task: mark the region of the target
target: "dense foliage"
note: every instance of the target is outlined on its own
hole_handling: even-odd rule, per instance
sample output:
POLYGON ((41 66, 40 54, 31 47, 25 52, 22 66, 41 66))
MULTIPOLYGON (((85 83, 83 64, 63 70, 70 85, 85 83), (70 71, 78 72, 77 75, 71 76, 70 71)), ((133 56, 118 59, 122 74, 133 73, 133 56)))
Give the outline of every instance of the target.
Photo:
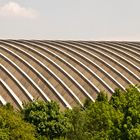
POLYGON ((35 137, 35 131, 34 127, 30 124, 22 120, 22 119, 19 113, 15 112, 9 104, 8 105, 4 107, 0 107, 0 140, 33 140, 37 139, 35 137))
POLYGON ((30 104, 25 105, 25 107, 22 111, 22 112, 24 119, 25 120, 32 124, 36 126, 37 133, 42 136, 45 136, 50 139, 57 138, 62 137, 60 136, 65 136, 68 131, 69 130, 71 125, 68 121, 68 118, 63 115, 65 114, 59 111, 59 107, 56 103, 52 101, 53 102, 48 102, 46 103, 42 101, 37 101, 30 104))
POLYGON ((95 104, 87 99, 83 107, 75 107, 74 109, 61 112, 58 105, 54 102, 49 102, 35 101, 24 105, 24 109, 18 112, 13 110, 13 109, 9 104, 0 108, 0 140, 15 140, 13 139, 22 140, 35 140, 33 139, 46 140, 52 139, 59 140, 140 140, 140 92, 137 87, 130 86, 129 88, 124 91, 117 89, 109 100, 106 93, 101 92, 97 97, 95 104))
POLYGON ((70 119, 73 125, 73 130, 70 131, 67 136, 68 139, 80 140, 84 139, 88 140, 139 140, 140 138, 140 92, 137 88, 137 87, 130 86, 126 91, 122 91, 118 89, 116 89, 110 100, 108 100, 106 94, 103 93, 103 92, 99 94, 97 98, 95 103, 92 103, 88 101, 86 101, 85 106, 85 108, 78 109, 74 109, 72 110, 70 115, 69 115, 71 119, 70 119))

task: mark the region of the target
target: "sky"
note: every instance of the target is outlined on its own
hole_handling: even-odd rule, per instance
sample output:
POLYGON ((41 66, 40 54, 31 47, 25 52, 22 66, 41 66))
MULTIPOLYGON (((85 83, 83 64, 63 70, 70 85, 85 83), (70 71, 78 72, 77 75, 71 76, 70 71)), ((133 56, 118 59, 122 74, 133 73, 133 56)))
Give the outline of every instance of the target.
POLYGON ((118 40, 125 41, 140 41, 140 0, 0 0, 0 39, 35 39, 58 40, 100 40, 98 41, 105 40, 114 40, 114 41, 118 40))

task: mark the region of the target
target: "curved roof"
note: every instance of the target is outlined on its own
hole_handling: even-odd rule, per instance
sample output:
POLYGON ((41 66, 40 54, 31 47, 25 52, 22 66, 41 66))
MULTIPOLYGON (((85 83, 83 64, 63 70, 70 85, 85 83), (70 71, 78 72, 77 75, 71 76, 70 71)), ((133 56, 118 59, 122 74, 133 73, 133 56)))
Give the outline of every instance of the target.
POLYGON ((1 93, 0 98, 0 103, 4 104, 9 101, 15 108, 22 108, 22 102, 26 102, 31 101, 37 99, 47 101, 54 100, 60 104, 61 109, 67 108, 71 108, 77 105, 82 105, 86 97, 93 101, 96 99, 97 95, 100 91, 106 91, 110 97, 113 93, 115 88, 119 88, 123 90, 130 84, 135 85, 140 83, 140 42, 109 42, 101 41, 103 42, 91 41, 67 41, 23 40, 0 40, 0 65, 1 69, 0 76, 0 89, 1 93))

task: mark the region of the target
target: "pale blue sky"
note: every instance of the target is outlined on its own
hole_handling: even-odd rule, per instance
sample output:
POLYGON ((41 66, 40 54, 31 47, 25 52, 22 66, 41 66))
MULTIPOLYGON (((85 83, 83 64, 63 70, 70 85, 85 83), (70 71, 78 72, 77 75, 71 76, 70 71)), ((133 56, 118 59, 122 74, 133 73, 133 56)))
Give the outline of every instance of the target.
POLYGON ((135 40, 140 41, 140 0, 0 0, 0 38, 3 39, 11 38, 12 39, 61 39, 72 40, 70 39, 79 40, 135 40))

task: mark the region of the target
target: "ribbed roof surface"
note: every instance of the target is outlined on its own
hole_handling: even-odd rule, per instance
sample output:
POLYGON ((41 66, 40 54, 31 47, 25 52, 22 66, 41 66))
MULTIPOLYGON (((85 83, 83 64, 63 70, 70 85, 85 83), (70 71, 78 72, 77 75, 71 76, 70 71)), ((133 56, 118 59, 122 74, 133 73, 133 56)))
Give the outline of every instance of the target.
POLYGON ((96 99, 97 95, 100 91, 106 91, 110 97, 113 93, 115 88, 119 88, 123 90, 130 84, 134 85, 140 83, 140 42, 112 42, 78 41, 58 41, 20 40, 0 40, 0 83, 0 100, 1 104, 5 104, 6 102, 10 102, 16 108, 22 108, 22 102, 33 101, 31 100, 38 99, 46 101, 54 100, 59 103, 61 108, 63 109, 66 107, 71 108, 79 104, 83 104, 85 98, 89 98, 93 101, 96 99))

